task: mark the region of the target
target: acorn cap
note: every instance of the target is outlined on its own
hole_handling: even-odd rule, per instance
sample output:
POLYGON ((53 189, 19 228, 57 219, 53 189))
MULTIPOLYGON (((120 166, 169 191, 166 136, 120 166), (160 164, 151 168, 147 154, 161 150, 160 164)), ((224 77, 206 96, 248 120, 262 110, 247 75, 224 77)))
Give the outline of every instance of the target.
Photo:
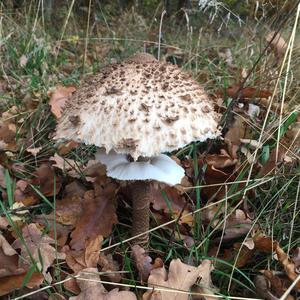
POLYGON ((91 145, 92 144, 105 149, 107 154, 112 150, 120 154, 130 154, 135 161, 140 157, 152 157, 181 148, 194 141, 204 141, 209 138, 214 139, 220 135, 218 124, 219 115, 214 111, 212 102, 202 87, 185 72, 176 66, 168 63, 157 61, 151 54, 139 53, 124 62, 106 67, 97 75, 86 81, 84 85, 74 93, 68 102, 61 118, 58 122, 55 139, 67 139, 91 145))

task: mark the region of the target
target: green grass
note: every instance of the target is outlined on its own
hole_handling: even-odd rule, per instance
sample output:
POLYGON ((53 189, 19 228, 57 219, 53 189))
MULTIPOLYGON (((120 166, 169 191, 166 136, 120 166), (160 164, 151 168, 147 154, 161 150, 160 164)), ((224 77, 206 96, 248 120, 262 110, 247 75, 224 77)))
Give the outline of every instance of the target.
MULTIPOLYGON (((50 136, 55 131, 55 120, 49 109, 47 91, 58 84, 79 86, 82 79, 97 72, 101 67, 115 60, 119 61, 135 52, 144 48, 144 41, 150 40, 157 42, 160 10, 156 10, 156 15, 144 16, 138 11, 132 10, 120 15, 110 6, 103 6, 96 12, 98 20, 92 22, 94 27, 85 44, 87 19, 85 13, 79 14, 75 9, 71 10, 68 19, 69 4, 62 7, 58 14, 53 16, 53 26, 48 26, 37 12, 33 0, 20 11, 2 8, 1 37, 1 75, 8 83, 10 91, 1 97, 0 109, 2 113, 16 106, 18 111, 16 118, 20 121, 16 136, 18 147, 17 152, 5 156, 5 164, 22 163, 26 167, 23 173, 14 172, 5 174, 7 202, 1 202, 1 211, 8 219, 18 238, 22 239, 21 231, 10 217, 10 210, 14 201, 13 196, 16 180, 30 177, 36 168, 56 152, 56 145, 50 136), (24 151, 29 147, 43 147, 35 158, 24 151), (23 55, 27 60, 26 66, 21 66, 20 61, 23 55), (33 108, 29 108, 27 99, 37 105, 33 108), (64 35, 61 30, 66 23, 64 35), (149 36, 154 31, 154 38, 149 36)), ((196 14, 188 19, 194 31, 187 30, 186 24, 177 24, 173 18, 163 21, 162 55, 166 54, 170 46, 178 47, 182 54, 179 58, 170 55, 170 60, 180 63, 182 67, 192 72, 195 78, 205 84, 206 90, 215 95, 217 91, 224 90, 230 85, 241 81, 240 68, 250 69, 258 58, 262 50, 265 29, 252 30, 255 20, 240 28, 234 19, 221 31, 225 33, 223 37, 216 32, 221 20, 214 21, 211 26, 199 18, 207 18, 204 13, 196 14), (219 54, 220 49, 225 47, 231 50, 237 70, 231 71, 219 54)), ((300 231, 299 202, 296 198, 299 179, 299 163, 295 162, 292 166, 281 165, 265 184, 249 184, 252 195, 245 194, 245 189, 239 189, 239 183, 229 185, 223 205, 230 209, 240 204, 242 195, 246 195, 247 204, 255 215, 254 223, 264 232, 280 242, 281 246, 286 252, 300 245, 300 231)), ((176 238, 175 233, 180 234, 176 220, 168 227, 161 226, 154 213, 152 217, 152 225, 160 227, 150 233, 149 251, 152 258, 161 257, 167 266, 172 259, 179 258, 183 261, 189 261, 197 265, 205 258, 215 260, 209 254, 211 243, 216 232, 220 235, 225 220, 216 215, 214 220, 219 220, 217 231, 211 219, 210 224, 204 224, 200 213, 208 203, 203 199, 201 187, 197 187, 185 194, 186 201, 193 201, 193 210, 197 211, 194 216, 195 225, 191 231, 195 244, 190 248, 186 247, 183 241, 176 238)), ((213 271, 213 281, 223 295, 243 295, 245 288, 248 296, 255 297, 254 276, 260 270, 270 267, 276 270, 282 270, 277 261, 273 259, 271 254, 256 254, 247 265, 237 269, 234 261, 217 260, 222 267, 213 271), (227 291, 230 281, 231 289, 227 291)), ((272 149, 276 148, 278 131, 281 138, 296 121, 300 101, 297 80, 290 77, 286 97, 290 109, 282 116, 285 121, 281 127, 276 126, 277 116, 271 111, 266 123, 266 128, 271 128, 270 135, 262 138, 264 147, 257 152, 257 158, 264 164, 267 160, 272 149)), ((273 53, 268 53, 247 81, 247 85, 273 91, 277 76, 271 66, 273 53)), ((198 176, 200 172, 206 173, 207 168, 206 164, 200 171, 198 164, 199 154, 206 150, 207 144, 195 143, 178 152, 177 156, 182 159, 189 154, 194 166, 194 185, 199 186, 205 185, 203 178, 198 176)), ((123 270, 128 273, 123 283, 138 285, 136 270, 130 255, 129 244, 125 243, 109 250, 123 261, 123 270)), ((127 240, 130 236, 128 210, 123 204, 126 200, 122 199, 118 211, 119 224, 115 227, 112 237, 115 242, 127 240)), ((84 163, 94 154, 94 147, 82 146, 69 152, 66 157, 84 163)), ((261 135, 262 123, 248 119, 248 137, 259 141, 261 135)), ((45 197, 35 188, 46 208, 42 208, 42 212, 55 211, 56 197, 45 197)), ((246 179, 252 167, 240 153, 243 160, 235 181, 246 179)), ((299 59, 299 36, 296 36, 297 43, 289 73, 296 78, 299 59)), ((278 98, 283 93, 284 73, 279 80, 278 98)), ((157 43, 153 43, 146 51, 157 54, 157 43)), ((103 242, 103 249, 112 245, 109 238, 103 242)), ((287 24, 284 29, 287 38, 292 26, 287 24)), ((253 175, 248 179, 261 179, 253 170, 253 175)), ((299 150, 292 148, 295 157, 299 157, 299 150)), ((171 199, 164 197, 170 210, 171 199)), ((61 270, 61 266, 57 263, 57 275, 61 270)), ((39 208, 30 212, 32 214, 40 212, 39 208)), ((211 150, 218 149, 218 145, 214 144, 211 150)), ((36 263, 33 259, 32 264, 34 272, 36 263)), ((66 292, 61 285, 60 290, 66 292)))

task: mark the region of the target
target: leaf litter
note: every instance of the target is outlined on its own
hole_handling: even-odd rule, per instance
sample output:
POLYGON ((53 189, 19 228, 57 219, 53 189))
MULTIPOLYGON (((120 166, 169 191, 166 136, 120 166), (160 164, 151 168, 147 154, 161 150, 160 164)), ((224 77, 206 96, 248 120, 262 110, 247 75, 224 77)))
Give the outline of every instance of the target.
MULTIPOLYGON (((241 197, 228 197, 228 209, 218 202, 226 197, 230 186, 226 183, 247 178, 238 176, 243 165, 254 164, 255 174, 261 176, 274 174, 281 165, 290 166, 295 162, 295 157, 290 157, 287 151, 289 145, 297 144, 299 132, 297 121, 287 129, 280 141, 284 146, 280 146, 278 151, 268 136, 261 145, 257 143, 259 136, 249 123, 261 126, 272 94, 270 90, 253 85, 244 86, 236 79, 225 90, 217 93, 219 108, 223 113, 226 108, 225 101, 228 97, 238 102, 233 107, 234 117, 224 134, 224 140, 205 155, 199 151, 193 159, 188 151, 175 160, 185 168, 186 175, 183 183, 176 187, 159 186, 153 189, 151 208, 153 226, 160 225, 167 221, 174 220, 176 225, 163 226, 162 239, 171 241, 157 249, 145 248, 136 245, 131 247, 131 259, 121 254, 126 244, 112 249, 104 250, 127 235, 120 229, 124 223, 128 227, 128 204, 119 183, 106 177, 105 167, 93 160, 92 156, 83 162, 76 159, 78 143, 73 141, 63 142, 57 146, 57 152, 51 151, 43 159, 44 147, 27 141, 22 127, 24 120, 19 116, 23 111, 14 106, 1 114, 0 131, 0 185, 4 204, 14 199, 13 206, 5 205, 8 210, 24 212, 16 217, 7 218, 1 209, 0 222, 0 296, 7 295, 23 287, 23 281, 27 277, 26 288, 37 289, 45 284, 57 281, 57 272, 64 278, 72 278, 64 283, 64 289, 74 294, 68 299, 137 299, 136 295, 125 285, 132 280, 137 284, 151 289, 144 293, 137 289, 137 295, 144 300, 193 299, 212 299, 219 293, 218 282, 214 280, 214 271, 228 271, 228 265, 218 262, 218 258, 241 269, 251 267, 258 256, 266 256, 278 262, 277 270, 273 265, 268 269, 263 269, 252 276, 258 294, 267 299, 278 299, 299 274, 299 248, 294 249, 288 254, 279 242, 264 234, 260 234, 260 225, 254 225, 255 214, 241 207, 234 207, 241 197), (182 249, 183 257, 198 246, 194 212, 199 195, 194 191, 195 183, 205 186, 200 189, 202 231, 212 232, 211 239, 206 246, 210 260, 202 258, 192 265, 183 263, 178 257, 178 253, 172 253, 166 258, 166 254, 173 242, 182 249), (36 163, 31 165, 24 161, 19 161, 18 154, 22 141, 26 141, 25 151, 36 163), (250 160, 254 150, 263 151, 266 143, 270 149, 266 160, 250 160), (55 212, 50 210, 34 211, 35 206, 43 205, 47 201, 55 205, 55 212), (18 175, 27 170, 32 174, 30 178, 18 175), (18 237, 11 222, 20 230, 22 238, 18 237), (34 263, 37 267, 33 272, 30 268, 34 263), (195 177, 199 169, 201 176, 195 177), (9 183, 6 172, 11 176, 9 183), (117 285, 123 282, 126 287, 117 285), (28 272, 32 272, 28 279, 28 272)), ((77 89, 73 86, 58 85, 48 92, 50 110, 55 119, 59 119, 70 96, 77 89)), ((246 68, 237 68, 233 51, 225 48, 218 54, 226 63, 230 72, 240 72, 245 79, 246 68)), ((286 50, 286 41, 278 34, 271 44, 276 64, 280 63, 286 50)), ((23 103, 30 112, 36 110, 39 102, 39 92, 31 95, 27 91, 23 103)), ((171 57, 184 58, 183 53, 167 49, 166 59, 171 57)), ((0 79, 0 93, 10 93, 5 80, 0 79)), ((18 61, 23 69, 30 63, 24 54, 18 61)), ((48 299, 66 299, 58 289, 48 299)), ((279 107, 276 102, 270 109, 276 117, 279 107)), ((236 184, 236 192, 243 191, 245 184, 236 184)), ((255 202, 255 193, 245 195, 255 202)), ((265 39, 270 41, 271 32, 265 39)), ((299 284, 293 290, 300 289, 299 284)), ((295 299, 290 294, 288 299, 295 299)))

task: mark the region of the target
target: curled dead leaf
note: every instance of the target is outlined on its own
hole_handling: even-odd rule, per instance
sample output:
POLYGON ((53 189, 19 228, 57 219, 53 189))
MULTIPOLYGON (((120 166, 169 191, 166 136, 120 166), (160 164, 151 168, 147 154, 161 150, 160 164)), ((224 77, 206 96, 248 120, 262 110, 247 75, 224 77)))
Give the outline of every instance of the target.
POLYGON ((139 275, 141 279, 143 282, 147 281, 148 278, 150 274, 152 267, 152 263, 151 265, 152 260, 150 256, 148 256, 146 252, 142 247, 138 245, 134 245, 133 247, 132 245, 132 256, 137 268, 139 272, 139 275))
POLYGON ((50 98, 49 104, 51 107, 51 111, 58 120, 62 115, 62 112, 65 105, 70 95, 76 91, 76 88, 73 86, 65 87, 58 85, 53 91, 49 91, 48 96, 49 94, 50 98))
MULTIPOLYGON (((276 254, 276 257, 283 267, 286 273, 286 274, 291 281, 295 281, 298 276, 297 271, 295 264, 279 245, 279 243, 275 240, 274 240, 270 237, 263 235, 259 235, 253 238, 255 244, 255 248, 258 250, 268 253, 272 253, 276 254)), ((295 287, 299 290, 300 288, 300 283, 299 280, 295 287)))

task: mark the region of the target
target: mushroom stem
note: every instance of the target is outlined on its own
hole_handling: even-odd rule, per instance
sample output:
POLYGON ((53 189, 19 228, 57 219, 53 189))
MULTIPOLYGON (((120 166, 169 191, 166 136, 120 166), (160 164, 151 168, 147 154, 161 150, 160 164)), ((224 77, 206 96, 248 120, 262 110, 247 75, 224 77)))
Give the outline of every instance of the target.
POLYGON ((146 233, 135 239, 134 240, 134 244, 144 245, 148 242, 149 238, 149 224, 150 218, 149 214, 150 196, 150 183, 143 181, 137 181, 132 184, 131 183, 132 199, 132 220, 133 218, 132 225, 132 236, 138 235, 142 233, 146 233))

